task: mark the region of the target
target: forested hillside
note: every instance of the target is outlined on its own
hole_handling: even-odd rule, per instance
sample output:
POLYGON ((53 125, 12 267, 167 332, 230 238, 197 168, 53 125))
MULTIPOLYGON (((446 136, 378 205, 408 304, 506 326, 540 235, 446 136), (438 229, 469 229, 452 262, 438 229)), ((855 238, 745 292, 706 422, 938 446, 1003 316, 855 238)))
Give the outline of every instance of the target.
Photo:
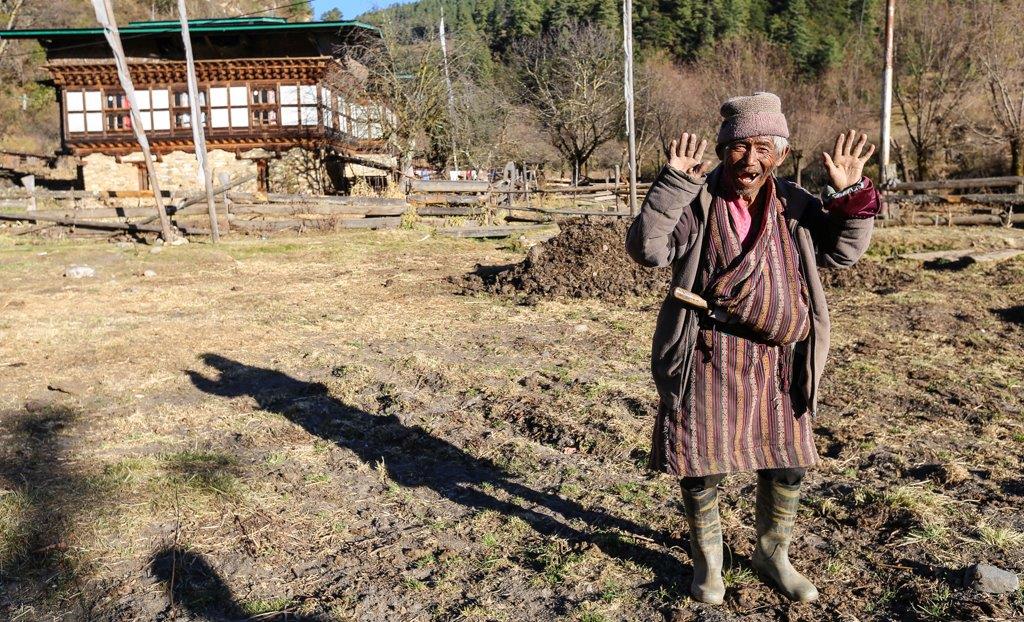
MULTIPOLYGON (((792 174, 798 176, 805 166, 816 169, 822 147, 841 129, 857 125, 877 136, 880 100, 881 49, 884 3, 879 0, 635 0, 633 25, 637 51, 637 123, 641 160, 651 169, 668 140, 683 127, 709 135, 717 124, 717 106, 726 96, 768 89, 780 93, 789 119, 794 153, 792 174)), ((502 122, 505 128, 490 135, 508 138, 497 150, 490 139, 474 154, 473 135, 459 136, 458 122, 448 122, 449 131, 437 145, 459 145, 463 160, 488 163, 498 154, 583 168, 623 163, 622 133, 589 135, 581 128, 603 126, 606 110, 621 100, 621 2, 617 0, 422 0, 371 12, 362 18, 377 24, 398 44, 436 42, 438 18, 445 14, 449 43, 469 84, 456 85, 455 118, 468 128, 502 122), (568 65, 580 79, 558 73, 568 65), (490 122, 481 124, 479 113, 491 114, 490 122), (546 136, 548 152, 535 137, 546 136), (481 92, 489 104, 480 111, 481 92)), ((1020 0, 905 0, 897 3, 893 151, 901 179, 1024 173, 1024 65, 1024 2, 1020 0)))
MULTIPOLYGON (((879 0, 637 0, 634 4, 634 31, 638 46, 648 53, 663 49, 679 60, 692 60, 721 40, 750 33, 762 34, 770 41, 784 46, 803 69, 817 73, 841 58, 844 45, 850 37, 873 36, 879 25, 873 22, 879 0)), ((374 22, 389 20, 406 33, 421 35, 435 28, 442 9, 453 31, 470 34, 477 33, 495 53, 502 54, 519 38, 533 36, 575 20, 594 22, 615 29, 621 22, 621 0, 421 0, 415 3, 399 5, 364 15, 364 19, 374 22)))

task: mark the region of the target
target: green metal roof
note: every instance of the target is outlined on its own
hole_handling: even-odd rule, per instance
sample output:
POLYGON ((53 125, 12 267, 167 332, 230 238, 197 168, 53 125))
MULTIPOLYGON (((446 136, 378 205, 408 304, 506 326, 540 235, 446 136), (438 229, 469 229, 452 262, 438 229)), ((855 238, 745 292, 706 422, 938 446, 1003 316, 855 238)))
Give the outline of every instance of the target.
MULTIPOLYGON (((283 18, 265 17, 249 18, 238 18, 188 20, 190 33, 264 32, 285 31, 327 31, 345 28, 360 28, 378 32, 376 27, 358 20, 317 22, 288 22, 283 18)), ((91 28, 7 30, 0 30, 0 39, 25 39, 42 38, 50 40, 103 34, 103 29, 99 27, 91 28)), ((180 22, 173 20, 166 21, 132 22, 119 29, 123 35, 159 34, 180 33, 180 22)))

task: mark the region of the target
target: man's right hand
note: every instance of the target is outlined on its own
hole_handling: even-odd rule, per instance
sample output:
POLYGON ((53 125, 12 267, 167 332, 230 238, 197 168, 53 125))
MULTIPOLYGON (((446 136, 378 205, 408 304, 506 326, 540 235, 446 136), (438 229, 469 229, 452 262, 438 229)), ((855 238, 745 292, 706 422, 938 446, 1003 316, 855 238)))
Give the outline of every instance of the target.
POLYGON ((671 141, 668 154, 668 165, 682 173, 697 177, 705 175, 711 164, 702 161, 704 153, 708 144, 706 140, 699 140, 697 135, 685 132, 681 134, 680 139, 671 141))

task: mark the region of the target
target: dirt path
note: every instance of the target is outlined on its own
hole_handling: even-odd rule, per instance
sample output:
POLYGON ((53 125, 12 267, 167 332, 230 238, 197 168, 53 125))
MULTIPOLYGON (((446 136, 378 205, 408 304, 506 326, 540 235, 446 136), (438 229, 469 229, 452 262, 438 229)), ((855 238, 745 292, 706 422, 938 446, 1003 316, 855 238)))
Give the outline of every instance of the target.
POLYGON ((0 584, 0 619, 129 620, 655 620, 771 620, 1014 619, 1024 615, 1022 595, 984 596, 959 587, 961 569, 977 560, 1024 572, 1024 418, 1024 260, 995 265, 934 265, 885 258, 898 252, 977 243, 994 247, 1019 231, 884 230, 865 264, 852 273, 828 276, 835 334, 817 440, 826 465, 811 474, 794 559, 818 583, 823 599, 813 606, 788 606, 749 572, 753 478, 744 474, 727 480, 724 520, 732 558, 727 606, 715 611, 684 598, 689 569, 684 526, 673 481, 643 471, 656 397, 647 372, 647 351, 658 299, 518 301, 494 295, 465 296, 448 278, 523 258, 499 243, 434 239, 413 231, 229 242, 217 248, 193 244, 152 254, 146 246, 34 241, 0 236, 0 584), (94 279, 67 280, 62 271, 79 263, 97 268, 94 279))

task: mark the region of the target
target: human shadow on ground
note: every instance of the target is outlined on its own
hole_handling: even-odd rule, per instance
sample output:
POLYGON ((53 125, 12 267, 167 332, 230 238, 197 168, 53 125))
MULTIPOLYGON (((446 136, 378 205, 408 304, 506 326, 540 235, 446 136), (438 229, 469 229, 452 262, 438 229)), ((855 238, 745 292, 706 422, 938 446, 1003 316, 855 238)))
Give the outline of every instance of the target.
MULTIPOLYGON (((252 612, 248 611, 238 601, 222 577, 202 555, 179 547, 171 546, 158 551, 151 560, 150 568, 154 576, 162 582, 167 590, 172 608, 182 608, 192 615, 208 621, 226 622, 255 619, 252 612)), ((290 612, 258 614, 258 619, 264 622, 313 622, 321 619, 303 616, 290 612)))
POLYGON ((0 619, 12 619, 14 613, 32 610, 41 615, 52 605, 72 618, 87 616, 92 605, 88 591, 81 588, 71 528, 78 513, 99 503, 97 485, 67 468, 68 460, 63 431, 75 423, 79 415, 78 411, 70 407, 53 403, 29 403, 24 410, 0 413, 5 433, 4 445, 0 450, 0 484, 4 497, 0 502, 0 515, 5 515, 0 550, 0 619))
POLYGON ((1024 324, 1024 305, 1018 305, 1002 309, 994 309, 994 311, 1004 322, 1011 323, 1024 324))
POLYGON ((428 487, 447 499, 473 510, 490 510, 522 519, 541 535, 561 537, 571 541, 592 543, 609 555, 648 567, 655 571, 657 586, 677 586, 691 571, 671 554, 632 542, 629 534, 641 535, 668 546, 676 543, 663 534, 601 511, 587 509, 574 502, 535 490, 512 480, 492 461, 474 456, 416 426, 405 425, 394 415, 374 415, 333 398, 324 384, 299 380, 279 371, 247 365, 216 354, 206 353, 200 358, 220 374, 212 379, 196 371, 186 371, 196 387, 209 394, 225 397, 251 396, 263 410, 280 414, 315 435, 352 451, 364 462, 373 466, 384 465, 391 480, 403 487, 428 487), (555 517, 552 512, 567 520, 580 520, 599 529, 617 529, 627 534, 625 539, 606 532, 593 534, 582 531, 555 517), (513 498, 507 502, 482 490, 502 490, 513 498))

